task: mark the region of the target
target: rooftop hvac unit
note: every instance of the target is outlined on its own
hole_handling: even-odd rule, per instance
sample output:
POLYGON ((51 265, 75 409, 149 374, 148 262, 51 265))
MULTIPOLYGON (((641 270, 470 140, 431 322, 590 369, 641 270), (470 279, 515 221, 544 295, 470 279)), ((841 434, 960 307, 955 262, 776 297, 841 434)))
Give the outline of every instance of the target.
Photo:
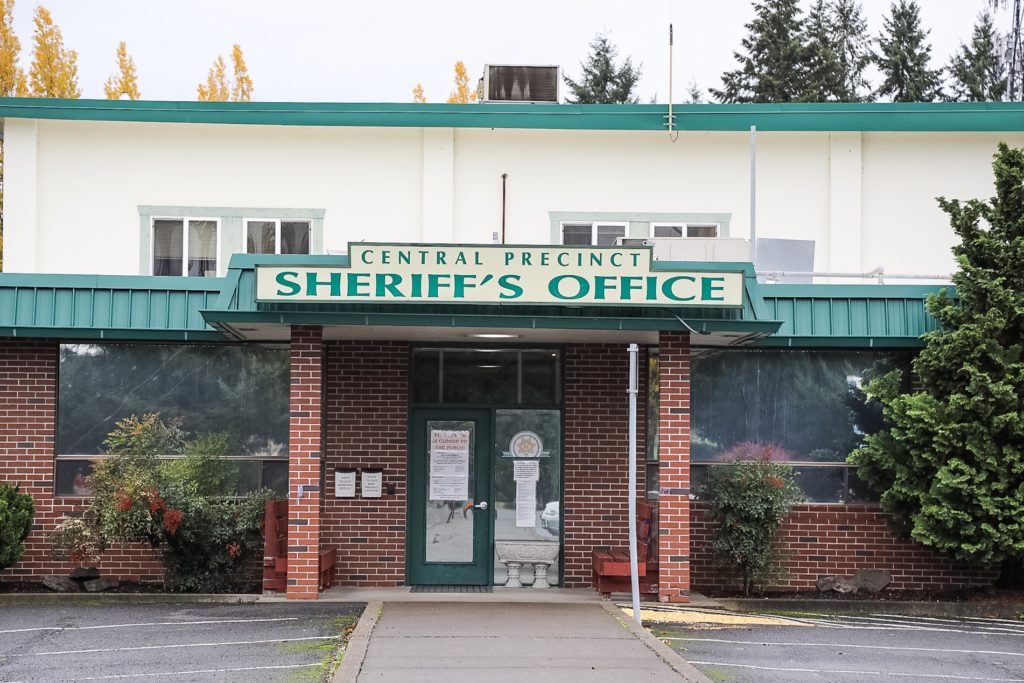
POLYGON ((653 260, 658 261, 730 262, 751 262, 751 250, 749 240, 740 238, 655 237, 645 239, 631 238, 617 238, 617 244, 624 246, 651 246, 653 260))
POLYGON ((559 85, 561 80, 560 67, 554 66, 485 65, 483 101, 494 102, 532 102, 555 103, 559 102, 559 85))

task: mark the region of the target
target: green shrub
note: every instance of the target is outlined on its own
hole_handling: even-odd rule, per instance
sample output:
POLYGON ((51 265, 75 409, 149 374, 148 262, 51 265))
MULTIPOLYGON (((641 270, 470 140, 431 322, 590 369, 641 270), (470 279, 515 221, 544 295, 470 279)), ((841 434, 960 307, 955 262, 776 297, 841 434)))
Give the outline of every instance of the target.
POLYGON ((738 571, 742 578, 744 595, 749 595, 755 583, 760 583, 771 576, 778 566, 777 555, 773 542, 781 524, 793 506, 802 496, 794 481, 792 467, 771 461, 771 449, 764 448, 760 458, 751 460, 735 460, 724 466, 712 468, 707 490, 714 525, 712 551, 719 562, 738 571))
POLYGON ((34 510, 34 503, 31 496, 19 492, 18 487, 4 484, 0 484, 0 570, 10 567, 19 561, 25 551, 24 542, 30 532, 34 510))
MULTIPOLYGON (((247 580, 243 569, 248 561, 262 554, 261 525, 269 490, 235 496, 238 478, 237 467, 220 457, 234 451, 230 438, 223 434, 208 434, 189 440, 178 420, 163 421, 158 414, 148 414, 140 418, 133 416, 120 421, 105 442, 109 457, 99 460, 89 481, 94 497, 84 518, 92 523, 103 546, 113 542, 145 542, 160 550, 167 590, 193 592, 223 592, 237 589, 247 580), (156 457, 163 453, 184 453, 183 458, 168 460, 156 457)), ((55 545, 70 553, 69 542, 83 539, 69 532, 68 538, 51 537, 55 545)))

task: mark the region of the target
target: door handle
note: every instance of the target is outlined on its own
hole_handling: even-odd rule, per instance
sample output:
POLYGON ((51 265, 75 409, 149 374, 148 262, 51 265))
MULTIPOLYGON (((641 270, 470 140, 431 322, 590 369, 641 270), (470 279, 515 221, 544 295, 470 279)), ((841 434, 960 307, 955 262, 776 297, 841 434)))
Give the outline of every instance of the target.
POLYGON ((488 504, 486 501, 482 501, 481 503, 473 505, 473 508, 483 510, 487 510, 488 508, 488 504))

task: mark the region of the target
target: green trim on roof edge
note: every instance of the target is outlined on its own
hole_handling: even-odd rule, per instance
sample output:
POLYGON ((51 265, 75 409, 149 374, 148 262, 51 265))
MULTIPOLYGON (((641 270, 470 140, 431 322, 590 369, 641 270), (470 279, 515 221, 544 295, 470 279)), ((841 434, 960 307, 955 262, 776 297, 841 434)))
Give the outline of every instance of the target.
MULTIPOLYGON (((488 128, 517 129, 663 131, 667 128, 668 106, 664 104, 608 105, 489 103, 470 105, 386 103, 355 103, 233 102, 78 100, 31 98, 0 98, 0 117, 51 120, 326 126, 488 128)), ((730 104, 673 104, 676 129, 683 131, 748 131, 753 124, 761 131, 840 131, 1009 132, 1024 131, 1024 102, 990 102, 986 103, 912 103, 730 104)))

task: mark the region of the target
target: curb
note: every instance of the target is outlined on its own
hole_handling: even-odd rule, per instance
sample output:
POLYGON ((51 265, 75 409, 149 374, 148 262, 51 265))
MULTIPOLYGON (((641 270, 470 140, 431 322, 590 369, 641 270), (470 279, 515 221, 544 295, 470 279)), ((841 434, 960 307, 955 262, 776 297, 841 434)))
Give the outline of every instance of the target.
POLYGON ((683 659, 678 653, 658 639, 645 628, 641 626, 631 619, 626 618, 625 614, 613 602, 601 601, 601 607, 672 669, 684 680, 694 683, 712 683, 711 679, 683 659))
POLYGON ((1024 614, 1024 604, 1020 603, 888 601, 864 600, 813 600, 778 598, 725 598, 716 600, 722 608, 729 611, 748 612, 803 612, 821 614, 878 614, 945 618, 972 617, 1010 619, 1021 619, 1024 614))
POLYGON ((257 594, 196 594, 174 593, 98 593, 78 592, 74 593, 12 593, 0 594, 0 606, 25 606, 48 605, 113 603, 120 604, 161 604, 172 603, 191 604, 200 603, 245 604, 256 603, 261 596, 257 594))
POLYGON ((383 603, 379 601, 372 601, 367 603, 359 620, 356 627, 350 635, 342 661, 333 678, 333 683, 355 683, 361 670, 362 665, 366 655, 371 635, 383 611, 383 603))

